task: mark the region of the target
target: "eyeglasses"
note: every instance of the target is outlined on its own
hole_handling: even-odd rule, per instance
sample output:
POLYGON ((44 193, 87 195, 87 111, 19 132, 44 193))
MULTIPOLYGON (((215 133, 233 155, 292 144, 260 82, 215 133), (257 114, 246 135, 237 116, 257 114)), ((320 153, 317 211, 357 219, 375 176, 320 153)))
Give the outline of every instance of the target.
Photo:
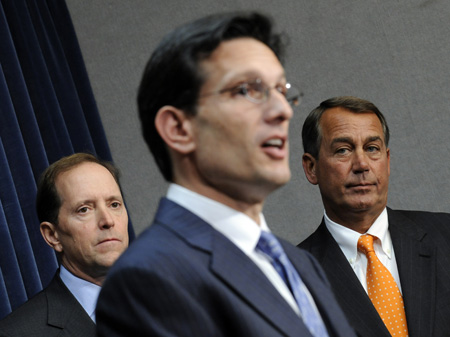
POLYGON ((300 105, 303 94, 299 90, 299 89, 289 83, 283 84, 279 84, 274 87, 270 87, 260 79, 256 79, 251 81, 242 83, 236 86, 230 88, 226 88, 214 93, 207 94, 202 96, 202 97, 229 92, 234 96, 237 95, 242 95, 248 100, 254 103, 258 103, 258 104, 266 102, 270 96, 271 89, 275 89, 284 96, 290 105, 294 107, 300 105))

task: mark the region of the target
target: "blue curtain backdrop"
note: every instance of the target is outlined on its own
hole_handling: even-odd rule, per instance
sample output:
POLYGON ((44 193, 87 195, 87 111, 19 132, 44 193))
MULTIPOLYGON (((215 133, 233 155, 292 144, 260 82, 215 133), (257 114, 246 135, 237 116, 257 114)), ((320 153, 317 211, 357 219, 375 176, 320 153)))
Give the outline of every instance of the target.
MULTIPOLYGON (((54 251, 42 240, 35 208, 36 183, 41 173, 48 165, 62 157, 77 152, 90 152, 105 160, 112 160, 70 16, 64 0, 0 0, 0 319, 45 287, 52 278, 57 267, 57 262, 54 251)), ((130 238, 135 237, 130 222, 130 238)))

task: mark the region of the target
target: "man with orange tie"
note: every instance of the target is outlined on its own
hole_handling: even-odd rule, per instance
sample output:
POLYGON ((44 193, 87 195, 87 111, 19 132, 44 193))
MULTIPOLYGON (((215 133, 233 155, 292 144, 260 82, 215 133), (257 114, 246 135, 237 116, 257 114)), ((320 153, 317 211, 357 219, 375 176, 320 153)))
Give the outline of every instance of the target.
POLYGON ((450 336, 450 244, 450 214, 413 211, 393 210, 387 207, 388 186, 390 171, 389 128, 383 115, 375 105, 368 101, 354 97, 334 97, 323 102, 309 114, 303 126, 302 135, 304 149, 303 166, 308 182, 319 186, 325 210, 322 223, 314 233, 298 246, 313 254, 319 261, 327 274, 339 303, 359 336, 369 337, 396 336, 450 336))

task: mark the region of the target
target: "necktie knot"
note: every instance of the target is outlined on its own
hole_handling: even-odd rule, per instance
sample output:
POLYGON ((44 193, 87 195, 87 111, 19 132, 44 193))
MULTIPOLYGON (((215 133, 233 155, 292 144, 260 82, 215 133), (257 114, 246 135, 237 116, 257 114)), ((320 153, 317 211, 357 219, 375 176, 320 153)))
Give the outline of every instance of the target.
POLYGON ((374 252, 373 243, 374 236, 367 234, 364 235, 361 235, 358 241, 358 242, 357 246, 360 251, 367 255, 370 252, 374 252))

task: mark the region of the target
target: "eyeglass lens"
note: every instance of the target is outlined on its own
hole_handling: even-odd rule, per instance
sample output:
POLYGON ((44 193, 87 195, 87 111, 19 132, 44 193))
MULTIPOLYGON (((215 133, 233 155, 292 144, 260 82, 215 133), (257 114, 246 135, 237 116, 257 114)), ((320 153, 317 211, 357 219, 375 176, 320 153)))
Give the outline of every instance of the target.
MULTIPOLYGON (((271 88, 260 80, 259 80, 245 84, 242 89, 244 89, 247 97, 251 100, 257 102, 262 102, 268 99, 270 95, 271 88)), ((297 88, 293 86, 288 82, 285 86, 281 87, 275 87, 275 89, 285 96, 286 100, 293 106, 298 106, 300 103, 303 95, 297 88)))

